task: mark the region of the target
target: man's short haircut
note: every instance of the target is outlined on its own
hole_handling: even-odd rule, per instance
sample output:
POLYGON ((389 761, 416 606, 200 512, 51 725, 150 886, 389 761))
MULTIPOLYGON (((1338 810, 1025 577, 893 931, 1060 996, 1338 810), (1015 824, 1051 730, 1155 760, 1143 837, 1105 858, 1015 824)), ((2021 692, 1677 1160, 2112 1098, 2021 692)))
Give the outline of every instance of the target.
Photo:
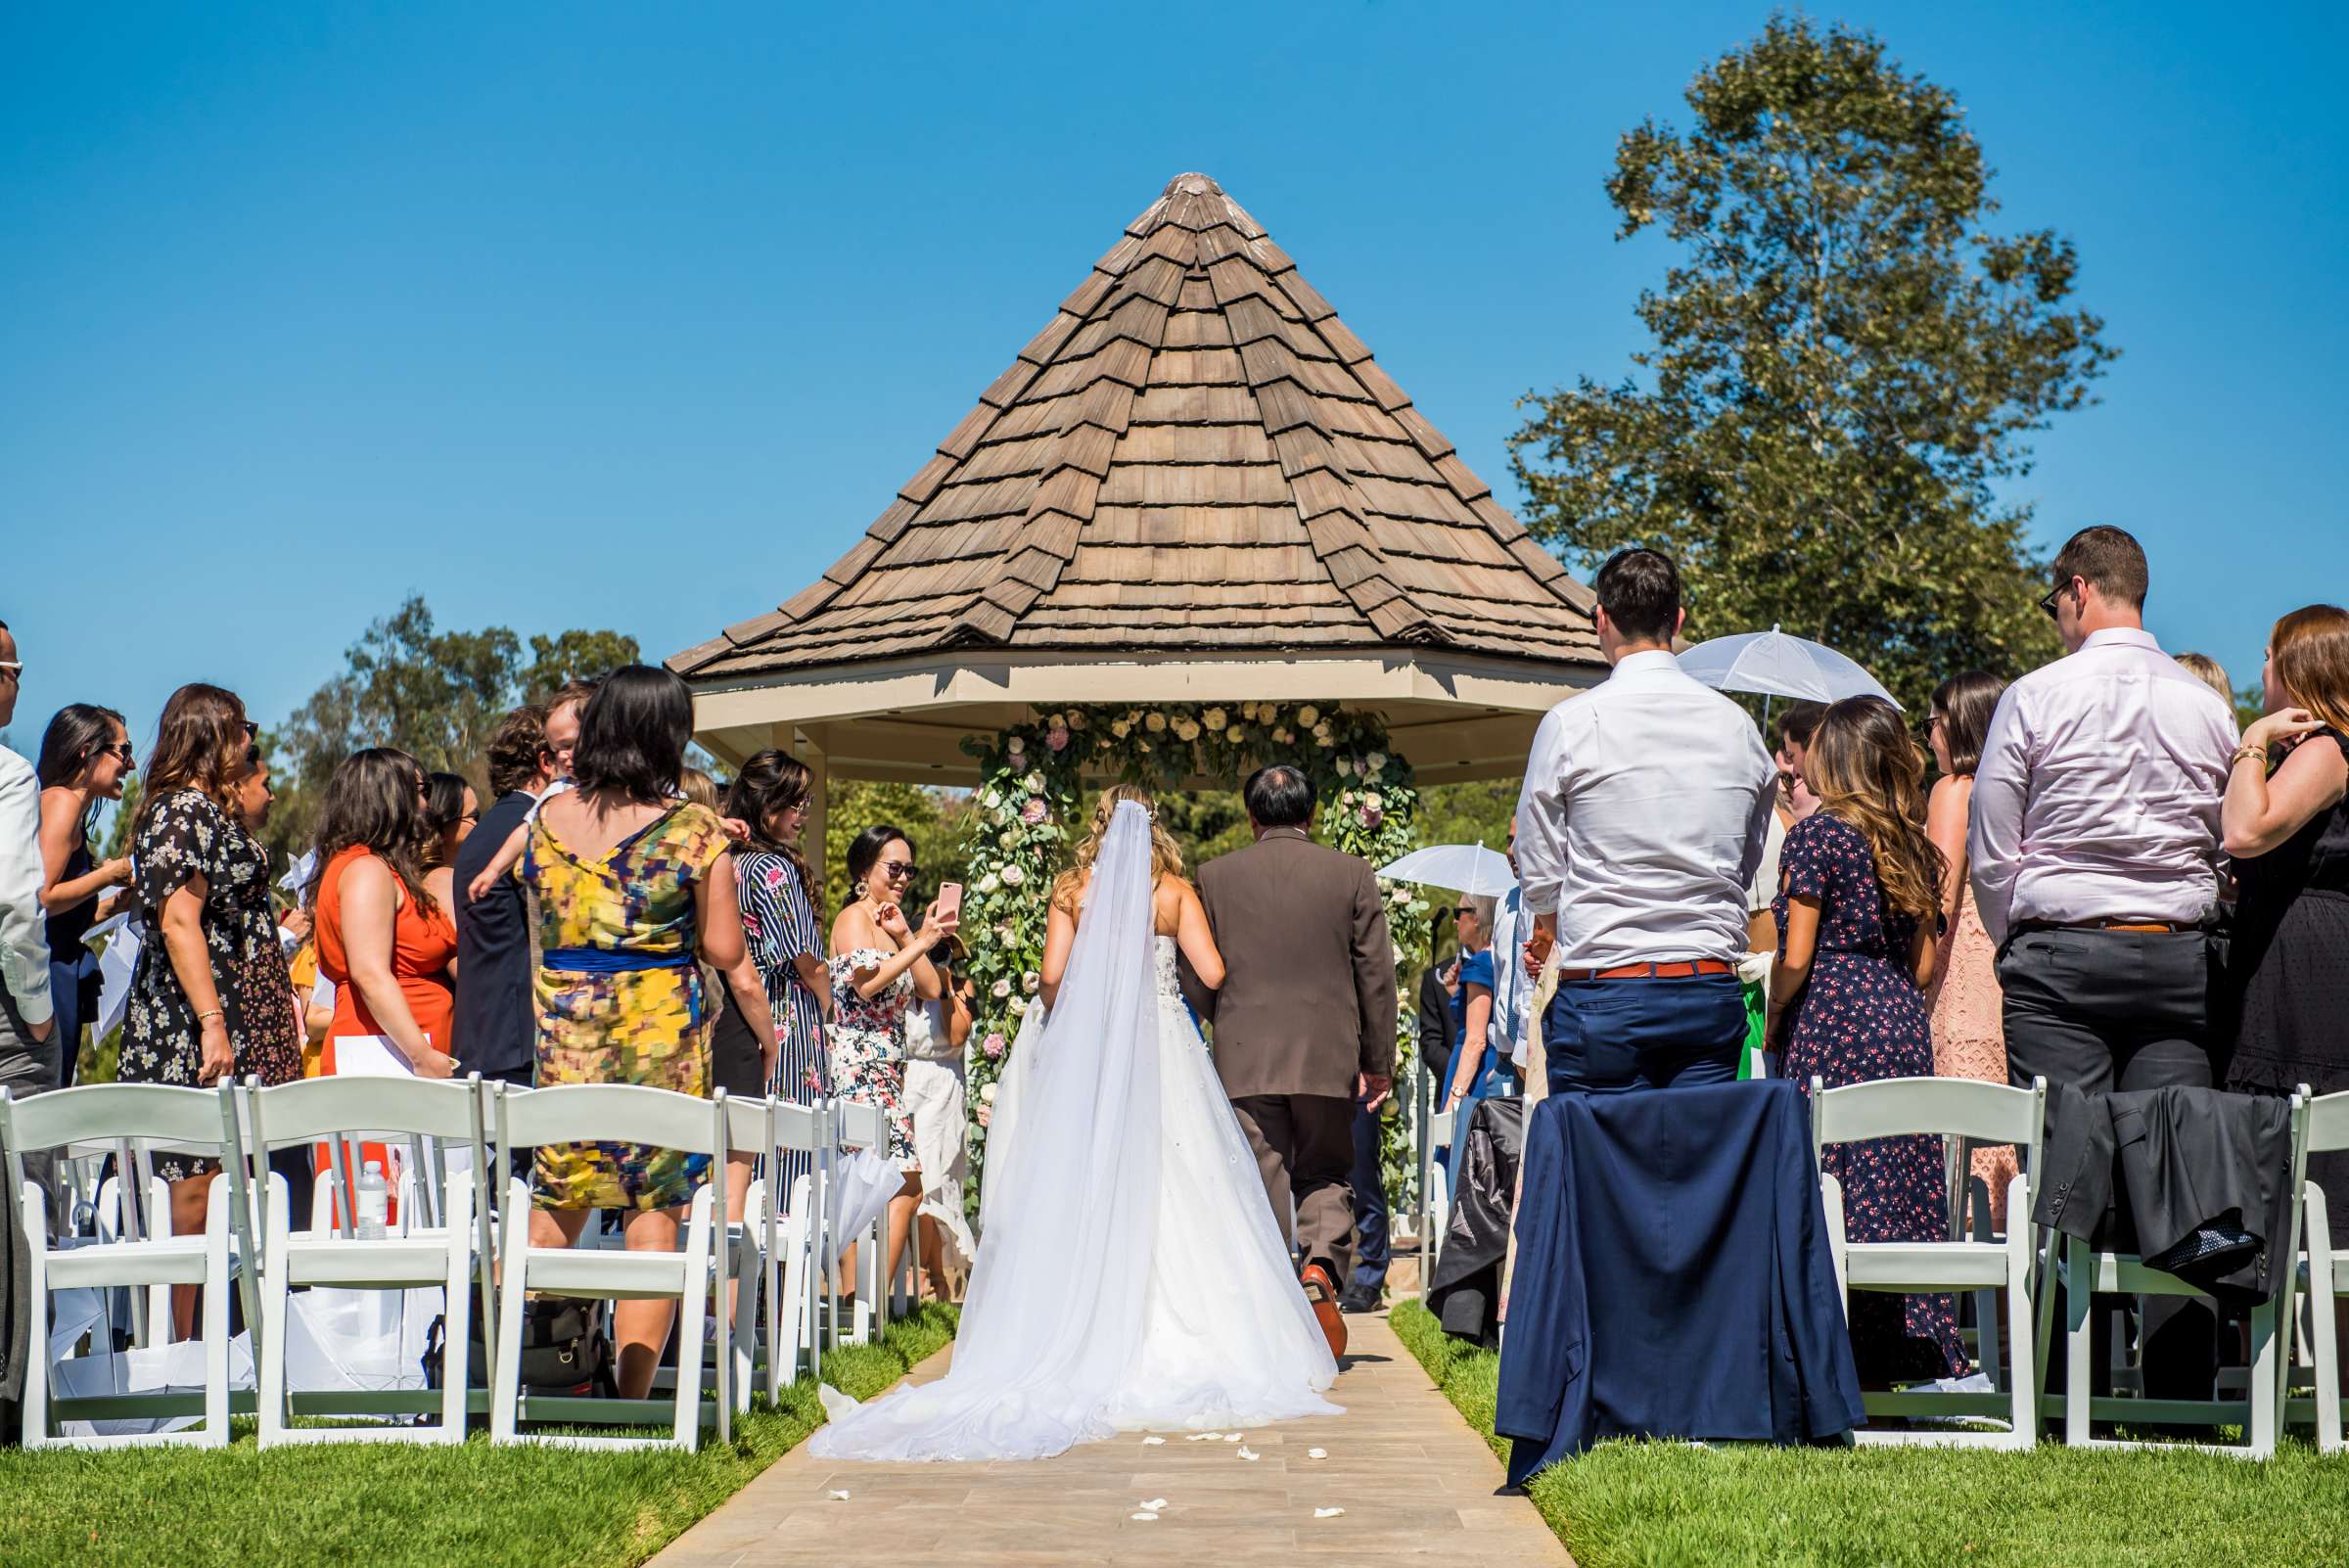
POLYGON ((1311 823, 1314 806, 1314 790, 1303 770, 1287 763, 1271 763, 1255 771, 1247 780, 1242 795, 1249 817, 1261 827, 1305 827, 1311 823))
POLYGON ((2077 576, 2096 588, 2106 600, 2142 610, 2150 582, 2146 559, 2138 539, 2121 528, 2099 525, 2078 530, 2060 549, 2052 565, 2052 582, 2059 590, 2077 576))
POLYGON ((1592 583, 1596 598, 1621 636, 1627 640, 1669 644, 1677 629, 1681 602, 1681 576, 1669 556, 1643 546, 1619 550, 1603 564, 1592 583))
POLYGON ((487 747, 487 777, 493 798, 528 789, 538 775, 547 710, 538 704, 524 704, 504 715, 487 747))

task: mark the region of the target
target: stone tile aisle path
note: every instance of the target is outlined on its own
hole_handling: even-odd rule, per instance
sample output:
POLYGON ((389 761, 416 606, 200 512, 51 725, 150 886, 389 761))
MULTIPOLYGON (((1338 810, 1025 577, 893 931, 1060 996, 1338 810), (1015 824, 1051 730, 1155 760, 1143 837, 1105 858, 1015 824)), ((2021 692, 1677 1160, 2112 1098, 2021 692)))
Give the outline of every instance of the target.
MULTIPOLYGON (((1572 1560, 1525 1498, 1497 1496, 1502 1469, 1378 1315, 1350 1317, 1351 1356, 1333 1395, 1346 1415, 1250 1430, 1241 1443, 1123 1436, 1036 1463, 840 1465, 794 1451, 653 1559, 654 1568, 764 1568, 768 1565, 917 1564, 937 1568, 1184 1565, 1197 1568, 1440 1562, 1458 1568, 1572 1568, 1572 1560), (1142 1501, 1166 1502, 1153 1522, 1130 1519, 1142 1501), (1344 1515, 1316 1520, 1314 1510, 1342 1506, 1344 1515)), ((944 1375, 950 1350, 914 1370, 915 1381, 944 1375)))

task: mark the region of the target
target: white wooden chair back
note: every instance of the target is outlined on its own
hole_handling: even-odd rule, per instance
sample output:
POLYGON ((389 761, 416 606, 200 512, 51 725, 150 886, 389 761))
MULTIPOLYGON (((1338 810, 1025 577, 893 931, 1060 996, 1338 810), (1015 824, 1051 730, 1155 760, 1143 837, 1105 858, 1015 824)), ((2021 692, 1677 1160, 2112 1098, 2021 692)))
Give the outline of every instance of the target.
MULTIPOLYGON (((2342 1355, 2336 1303, 2349 1298, 2349 1251, 2335 1250, 2331 1240, 2328 1195, 2304 1174, 2307 1155, 2349 1152, 2349 1090, 2317 1097, 2305 1084, 2299 1091, 2307 1100, 2307 1131, 2298 1174, 2304 1222, 2305 1252, 2297 1274, 2308 1295, 2306 1324, 2314 1382, 2313 1400, 2285 1399, 2285 1419, 2313 1418, 2320 1453, 2334 1453, 2345 1448, 2340 1367, 2342 1355)), ((2301 1314, 2295 1312, 2291 1320, 2295 1334, 2301 1330, 2301 1314)))

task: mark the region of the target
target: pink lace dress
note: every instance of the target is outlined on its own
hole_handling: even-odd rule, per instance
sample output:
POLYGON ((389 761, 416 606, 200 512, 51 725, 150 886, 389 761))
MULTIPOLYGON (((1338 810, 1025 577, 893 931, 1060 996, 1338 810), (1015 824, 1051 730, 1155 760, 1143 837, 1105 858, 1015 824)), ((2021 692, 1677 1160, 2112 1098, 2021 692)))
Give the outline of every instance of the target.
MULTIPOLYGON (((1996 948, 1979 917, 1970 884, 1964 890, 1958 919, 1942 941, 1930 998, 1935 1076, 1960 1077, 2004 1084, 2009 1082, 2003 1029, 2003 997, 1995 970, 1996 948)), ((1971 1170, 1989 1185, 1994 1222, 2004 1226, 2007 1184, 2017 1173, 2018 1163, 2011 1147, 1974 1150, 1971 1170)))

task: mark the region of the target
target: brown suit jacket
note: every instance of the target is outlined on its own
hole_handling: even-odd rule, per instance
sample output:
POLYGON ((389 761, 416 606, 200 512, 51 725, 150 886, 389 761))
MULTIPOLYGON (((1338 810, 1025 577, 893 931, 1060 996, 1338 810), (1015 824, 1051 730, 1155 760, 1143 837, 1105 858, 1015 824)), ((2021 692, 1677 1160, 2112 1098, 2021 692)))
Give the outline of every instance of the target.
POLYGON ((1373 871, 1361 858, 1316 844, 1301 829, 1271 829, 1259 842, 1201 866, 1198 893, 1228 972, 1221 991, 1207 992, 1186 963, 1180 968, 1185 996, 1213 1028, 1215 1061, 1228 1096, 1302 1094, 1353 1097, 1358 1074, 1393 1075, 1398 1015, 1395 961, 1384 906, 1373 871))

